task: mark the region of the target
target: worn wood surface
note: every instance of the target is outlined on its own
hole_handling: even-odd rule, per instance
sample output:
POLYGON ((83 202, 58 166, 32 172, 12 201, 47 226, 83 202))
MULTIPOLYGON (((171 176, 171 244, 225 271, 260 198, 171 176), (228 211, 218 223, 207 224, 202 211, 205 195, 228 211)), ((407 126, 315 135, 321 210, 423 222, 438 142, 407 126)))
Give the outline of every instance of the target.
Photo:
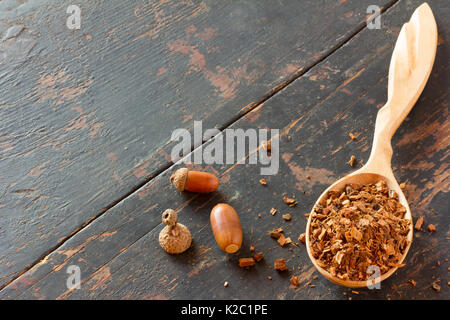
POLYGON ((234 1, 87 1, 82 4, 81 30, 69 30, 66 26, 66 8, 72 1, 35 1, 1 1, 0 6, 0 26, 2 33, 0 75, 1 105, 0 144, 1 169, 0 210, 0 288, 55 248, 86 224, 170 165, 171 133, 176 128, 191 128, 194 120, 203 120, 204 126, 222 128, 252 109, 256 103, 277 90, 342 43, 364 24, 368 4, 388 5, 391 1, 312 1, 299 3, 292 1, 257 1, 241 3, 234 1))
MULTIPOLYGON (((435 65, 427 87, 411 113, 394 138, 394 172, 399 181, 407 181, 406 195, 414 218, 425 216, 424 230, 429 223, 436 224, 437 232, 417 231, 404 267, 382 284, 381 290, 361 290, 355 294, 322 278, 312 279, 317 273, 309 261, 304 247, 281 248, 266 232, 281 225, 294 240, 305 230, 307 213, 324 187, 352 170, 346 163, 353 153, 361 166, 369 155, 376 113, 386 100, 388 63, 400 28, 420 2, 400 1, 383 13, 381 30, 362 29, 347 43, 275 95, 239 119, 249 106, 314 61, 339 42, 337 34, 351 35, 362 19, 368 4, 332 1, 334 22, 319 19, 305 8, 294 14, 289 1, 259 10, 254 5, 222 4, 220 8, 208 2, 205 11, 192 14, 204 6, 193 6, 188 17, 181 17, 171 30, 166 24, 142 38, 148 38, 144 47, 132 41, 146 24, 131 13, 129 23, 105 20, 100 30, 90 30, 86 21, 86 41, 99 40, 97 44, 78 44, 70 50, 65 46, 71 41, 61 35, 60 52, 41 44, 43 36, 49 42, 54 36, 25 29, 15 38, 1 44, 16 53, 34 41, 29 52, 14 63, 2 64, 1 86, 6 93, 0 106, 2 146, 1 251, 2 298, 34 299, 75 298, 194 298, 285 299, 348 298, 448 298, 448 159, 448 12, 445 1, 429 1, 435 14, 440 36, 435 65), (176 166, 168 167, 166 144, 174 127, 192 126, 192 121, 203 119, 205 127, 223 126, 237 119, 232 128, 280 128, 280 173, 266 178, 268 186, 259 185, 259 165, 211 166, 205 168, 220 175, 222 184, 218 193, 200 196, 178 193, 167 180, 176 166), (228 202, 240 215, 244 231, 244 245, 238 255, 226 255, 217 247, 209 226, 209 211, 218 202, 228 202), (168 256, 157 244, 161 212, 168 207, 180 209, 179 220, 190 228, 194 240, 192 248, 180 256, 168 256), (247 64, 256 72, 250 80, 244 77, 229 91, 207 85, 209 72, 218 65, 230 71, 247 64), (204 34, 196 37, 191 24, 198 30, 213 28, 215 32, 207 66, 196 64, 197 49, 208 51, 204 34), (249 256, 250 244, 265 253, 265 259, 249 271, 237 267, 237 258, 249 256), (220 33, 220 18, 227 12, 246 28, 233 30, 245 39, 245 45, 230 35, 231 25, 220 33), (70 264, 81 267, 81 290, 66 290, 67 268, 70 264), (311 24, 316 21, 318 30, 290 28, 299 14, 311 24), (273 270, 273 260, 286 257, 290 271, 280 274, 273 270), (280 33, 261 32, 257 19, 273 14, 269 28, 280 33), (155 43, 164 59, 149 63, 141 55, 153 56, 150 43, 155 43), (169 43, 179 40, 195 41, 170 53, 169 43), (162 81, 153 74, 140 86, 141 73, 158 72, 169 77, 162 81), (297 199, 299 204, 291 209, 281 200, 284 193, 297 199), (301 282, 298 288, 290 287, 290 275, 300 275, 301 282), (23 274, 13 279, 48 250, 49 254, 23 274), (441 293, 433 292, 430 284, 441 279, 441 293), (278 73, 288 62, 294 65, 284 76, 278 73), (284 222, 281 213, 291 213, 292 221, 284 222), (353 11, 344 18, 335 10, 353 11), (359 134, 355 142, 349 139, 348 132, 359 134), (274 217, 268 213, 271 207, 280 210, 274 217), (243 20, 236 12, 247 12, 249 18, 243 20), (97 216, 87 227, 76 230, 84 223, 97 216), (141 50, 126 48, 127 40, 141 50), (74 231, 78 231, 61 245, 56 246, 74 231), (55 51, 53 59, 45 58, 50 51, 55 51), (69 67, 60 66, 61 61, 70 61, 69 67), (108 37, 102 34, 107 29, 113 30, 108 37), (408 281, 412 279, 418 283, 414 288, 408 281), (282 9, 288 17, 279 18, 282 9), (154 134, 153 126, 162 130, 154 134), (308 280, 317 286, 311 289, 308 280)), ((181 14, 173 3, 161 1, 146 13, 152 16, 159 10, 181 14)), ((102 2, 105 17, 119 11, 102 2)), ((36 9, 49 17, 55 14, 53 5, 48 10, 36 9)), ((35 19, 31 11, 23 17, 25 22, 35 19)), ((1 11, 8 21, 17 14, 1 11)), ((317 9, 322 17, 330 12, 317 9)))

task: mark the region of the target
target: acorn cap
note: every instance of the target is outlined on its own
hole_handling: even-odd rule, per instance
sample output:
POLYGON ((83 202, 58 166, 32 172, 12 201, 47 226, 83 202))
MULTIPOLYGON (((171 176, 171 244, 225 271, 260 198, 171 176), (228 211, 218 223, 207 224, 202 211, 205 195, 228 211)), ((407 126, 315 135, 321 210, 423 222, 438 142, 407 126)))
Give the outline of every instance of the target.
POLYGON ((178 169, 170 178, 170 180, 176 188, 177 189, 180 191, 184 191, 185 185, 188 175, 188 169, 186 168, 180 168, 182 169, 178 169))
POLYGON ((166 225, 161 231, 159 235, 159 242, 161 246, 167 253, 174 254, 178 254, 183 252, 187 250, 191 245, 192 239, 190 232, 186 226, 177 222, 177 215, 175 211, 171 209, 168 209, 162 213, 162 220, 166 225))

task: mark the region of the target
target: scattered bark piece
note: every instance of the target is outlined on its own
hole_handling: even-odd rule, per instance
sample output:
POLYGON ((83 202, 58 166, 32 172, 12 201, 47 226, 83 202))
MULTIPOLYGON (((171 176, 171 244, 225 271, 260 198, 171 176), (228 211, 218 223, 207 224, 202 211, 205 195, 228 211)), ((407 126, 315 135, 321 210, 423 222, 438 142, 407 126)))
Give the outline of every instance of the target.
POLYGON ((278 211, 274 208, 271 208, 270 211, 270 213, 272 216, 276 214, 277 212, 278 211))
POLYGON ((275 239, 279 239, 282 234, 283 230, 282 228, 279 228, 275 229, 271 231, 270 232, 270 236, 275 239))
POLYGON ((414 227, 417 230, 421 230, 422 225, 423 223, 424 217, 422 216, 418 218, 414 227))
POLYGON ((264 179, 260 179, 259 181, 261 185, 266 186, 267 184, 266 180, 264 179))
POLYGON ((251 258, 240 258, 239 261, 239 266, 243 268, 248 267, 254 266, 255 265, 255 261, 254 259, 250 257, 251 258))
POLYGON ((353 154, 350 158, 350 160, 346 163, 348 164, 352 167, 354 167, 354 166, 356 163, 356 158, 353 154))
POLYGON ((440 285, 438 285, 435 281, 432 285, 432 287, 436 292, 440 292, 441 288, 440 285))
POLYGON ((257 262, 260 262, 264 257, 263 252, 259 252, 257 253, 252 255, 253 259, 257 262))
POLYGON ((440 266, 441 264, 439 260, 436 262, 437 266, 440 266))
POLYGON ((269 279, 267 280, 272 280, 272 277, 270 276, 266 277, 269 279))
POLYGON ((290 279, 291 284, 297 287, 299 284, 300 283, 299 278, 298 276, 292 276, 290 279))
POLYGON ((287 269, 286 263, 285 259, 281 258, 279 259, 277 259, 274 263, 274 268, 279 271, 286 271, 287 269))
POLYGON ((429 232, 435 232, 436 230, 436 228, 433 224, 429 224, 427 228, 429 232))
POLYGON ((297 204, 295 199, 284 196, 283 199, 284 202, 290 206, 291 206, 291 207, 296 205, 297 204))
POLYGON ((251 245, 249 250, 251 251, 249 252, 254 252, 255 248, 253 245, 251 245))
POLYGON ((306 242, 306 235, 307 234, 303 233, 299 235, 298 240, 299 242, 304 243, 306 242))
POLYGON ((401 184, 399 185, 402 190, 406 189, 406 184, 404 181, 403 183, 399 183, 401 184))
POLYGON ((282 247, 292 242, 291 238, 287 238, 282 234, 280 234, 280 236, 277 240, 277 241, 282 247))
POLYGON ((271 237, 275 239, 279 239, 280 238, 282 234, 278 232, 274 231, 271 231, 270 234, 271 237))
POLYGON ((280 245, 280 246, 284 246, 286 243, 286 239, 284 235, 285 234, 280 234, 280 236, 277 241, 280 245))
POLYGON ((310 213, 305 213, 304 216, 307 218, 305 219, 309 219, 310 213))
POLYGON ((310 180, 311 178, 308 174, 306 177, 307 180, 310 180))
POLYGON ((351 292, 355 294, 359 295, 359 291, 352 290, 351 292))
POLYGON ((263 217, 262 216, 259 212, 258 217, 259 218, 263 217))
POLYGON ((289 214, 283 214, 282 217, 285 221, 290 221, 291 219, 291 215, 289 214))
POLYGON ((318 278, 317 274, 316 276, 315 274, 313 277, 313 280, 317 280, 318 278))
POLYGON ((417 284, 418 283, 414 280, 412 279, 408 281, 412 284, 411 285, 415 287, 417 284))
POLYGON ((350 140, 354 140, 358 137, 356 135, 350 132, 349 135, 349 137, 352 139, 350 140))
POLYGON ((228 287, 229 284, 226 280, 224 283, 224 287, 228 287))

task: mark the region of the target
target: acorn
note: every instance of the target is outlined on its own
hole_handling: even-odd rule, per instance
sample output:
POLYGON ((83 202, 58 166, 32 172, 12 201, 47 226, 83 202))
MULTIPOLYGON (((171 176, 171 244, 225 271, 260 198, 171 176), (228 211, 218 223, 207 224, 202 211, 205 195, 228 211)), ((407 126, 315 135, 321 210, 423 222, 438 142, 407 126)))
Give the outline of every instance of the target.
POLYGON ((228 253, 235 253, 241 248, 243 236, 242 231, 241 224, 238 216, 235 210, 229 205, 224 203, 220 203, 215 206, 212 210, 210 216, 211 227, 217 243, 220 248, 224 251, 228 253))
POLYGON ((177 222, 178 217, 176 212, 172 209, 168 209, 163 212, 162 217, 162 222, 167 225, 160 231, 159 238, 159 242, 161 246, 167 253, 174 254, 179 254, 187 250, 191 246, 192 238, 190 232, 186 226, 182 224, 177 222))
POLYGON ((176 171, 170 178, 170 180, 176 188, 180 191, 187 191, 199 193, 207 193, 215 191, 219 187, 220 183, 218 178, 214 175, 208 172, 194 171, 189 170, 186 168, 181 168, 176 171))

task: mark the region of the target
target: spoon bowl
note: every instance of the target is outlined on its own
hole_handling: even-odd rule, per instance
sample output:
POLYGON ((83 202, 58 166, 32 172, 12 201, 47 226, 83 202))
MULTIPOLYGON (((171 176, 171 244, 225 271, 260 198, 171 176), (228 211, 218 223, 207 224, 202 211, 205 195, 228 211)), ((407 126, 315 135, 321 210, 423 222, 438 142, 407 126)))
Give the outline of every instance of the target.
MULTIPOLYGON (((329 191, 337 191, 341 192, 345 190, 345 186, 349 184, 356 184, 361 185, 374 184, 381 180, 386 182, 389 189, 394 191, 398 194, 400 203, 406 208, 406 212, 404 218, 412 221, 411 211, 404 195, 396 180, 392 180, 387 177, 380 174, 367 172, 361 169, 339 180, 325 190, 318 199, 313 208, 325 200, 329 191)), ((308 254, 313 264, 322 275, 329 280, 334 283, 348 287, 355 288, 366 287, 380 282, 392 275, 399 267, 393 267, 387 272, 381 275, 378 279, 362 281, 344 280, 334 276, 325 269, 319 266, 311 251, 310 232, 311 215, 306 226, 306 246, 308 254)), ((413 224, 411 223, 409 232, 407 238, 408 243, 400 260, 399 263, 402 263, 406 256, 412 242, 413 230, 413 224)))
MULTIPOLYGON (((392 171, 391 160, 393 152, 391 144, 391 138, 414 105, 423 90, 431 72, 435 57, 437 45, 437 26, 431 9, 427 3, 423 3, 414 12, 409 22, 404 24, 397 39, 390 63, 388 81, 388 99, 386 103, 378 112, 375 127, 374 139, 370 156, 366 164, 360 169, 337 181, 322 193, 311 212, 313 212, 315 206, 325 199, 330 190, 343 191, 346 185, 352 183, 363 185, 375 183, 381 180, 385 181, 389 189, 395 191, 399 197, 399 202, 407 209, 404 218, 411 221, 409 232, 407 236, 408 244, 399 262, 403 262, 410 247, 413 236, 413 226, 411 212, 406 199, 392 171)), ((306 229, 306 245, 309 258, 321 274, 334 283, 353 288, 374 285, 391 276, 399 267, 393 267, 377 278, 364 281, 343 280, 332 275, 318 264, 311 251, 310 233, 311 217, 310 213, 306 229)))

